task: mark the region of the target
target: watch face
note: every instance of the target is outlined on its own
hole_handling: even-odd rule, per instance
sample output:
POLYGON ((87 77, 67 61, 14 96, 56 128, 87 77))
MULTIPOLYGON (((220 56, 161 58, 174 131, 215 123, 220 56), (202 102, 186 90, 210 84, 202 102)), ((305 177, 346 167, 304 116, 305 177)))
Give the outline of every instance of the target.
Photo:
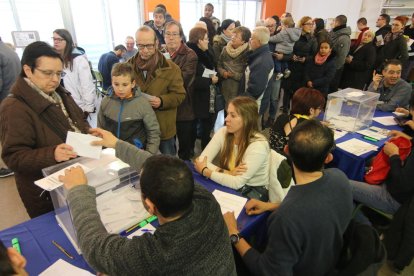
POLYGON ((233 234, 231 235, 230 236, 230 240, 232 245, 233 245, 239 242, 240 239, 238 235, 237 234, 233 234))

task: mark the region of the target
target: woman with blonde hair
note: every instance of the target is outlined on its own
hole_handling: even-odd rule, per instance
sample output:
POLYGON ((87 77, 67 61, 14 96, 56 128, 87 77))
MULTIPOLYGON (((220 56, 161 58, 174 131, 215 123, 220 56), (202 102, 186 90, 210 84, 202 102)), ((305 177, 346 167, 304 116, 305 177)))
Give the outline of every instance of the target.
POLYGON ((224 186, 238 190, 247 197, 259 199, 266 202, 268 198, 267 186, 269 181, 269 160, 270 150, 268 140, 258 131, 258 107, 256 101, 249 97, 238 96, 229 102, 227 112, 227 116, 225 120, 226 126, 221 128, 213 137, 210 142, 198 158, 194 162, 196 170, 204 176, 224 186), (218 164, 216 167, 212 162, 218 155, 218 164))

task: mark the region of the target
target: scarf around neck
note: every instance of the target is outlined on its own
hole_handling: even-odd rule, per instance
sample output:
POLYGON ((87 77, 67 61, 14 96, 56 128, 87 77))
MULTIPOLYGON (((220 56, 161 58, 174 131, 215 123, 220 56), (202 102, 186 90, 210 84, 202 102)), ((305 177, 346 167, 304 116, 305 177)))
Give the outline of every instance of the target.
POLYGON ((235 49, 234 49, 232 45, 232 41, 230 40, 225 48, 226 50, 226 51, 231 58, 235 58, 237 57, 248 48, 249 44, 246 42, 242 45, 235 49))
POLYGON ((228 43, 231 39, 231 37, 227 37, 223 32, 220 36, 222 38, 223 38, 226 43, 228 43))
POLYGON ((397 39, 403 35, 403 31, 400 32, 396 33, 394 33, 390 32, 385 35, 384 40, 384 44, 386 44, 391 41, 397 39))
POLYGON ((315 62, 317 65, 321 65, 325 63, 327 59, 331 54, 330 52, 328 55, 322 56, 318 53, 315 56, 315 62))
POLYGON ((143 60, 139 54, 137 54, 136 62, 136 66, 140 69, 143 75, 146 80, 146 82, 150 81, 154 76, 153 75, 158 66, 158 62, 160 61, 162 54, 160 51, 156 50, 155 54, 148 60, 143 60), (146 76, 143 74, 143 71, 147 71, 146 76))

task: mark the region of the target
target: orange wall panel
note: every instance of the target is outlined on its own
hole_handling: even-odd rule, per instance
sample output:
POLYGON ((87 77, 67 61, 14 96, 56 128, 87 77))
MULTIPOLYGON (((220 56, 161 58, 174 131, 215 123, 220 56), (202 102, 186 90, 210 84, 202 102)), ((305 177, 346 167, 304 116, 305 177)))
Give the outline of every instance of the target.
POLYGON ((286 4, 287 0, 263 0, 262 9, 262 19, 264 19, 271 16, 276 15, 280 16, 281 15, 286 11, 286 4))
POLYGON ((180 7, 179 0, 144 0, 145 21, 150 20, 153 18, 148 18, 148 13, 153 11, 154 10, 156 5, 161 4, 165 5, 169 14, 171 14, 172 18, 179 21, 180 19, 180 7))

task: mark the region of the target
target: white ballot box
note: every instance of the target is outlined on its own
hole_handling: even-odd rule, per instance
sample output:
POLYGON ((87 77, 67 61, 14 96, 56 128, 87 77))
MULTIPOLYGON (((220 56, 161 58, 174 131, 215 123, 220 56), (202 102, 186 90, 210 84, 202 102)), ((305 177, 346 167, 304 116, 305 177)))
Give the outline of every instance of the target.
MULTIPOLYGON (((65 162, 43 169, 42 172, 45 177, 56 175, 55 173, 63 169, 80 163, 88 172, 86 174, 88 181, 88 185, 95 187, 96 193, 97 208, 102 222, 109 233, 119 233, 125 230, 150 216, 143 206, 141 198, 141 193, 139 185, 139 177, 138 172, 130 168, 127 164, 116 158, 112 150, 108 149, 104 150, 99 160, 82 157, 65 162)), ((73 219, 67 203, 67 190, 61 185, 50 191, 55 211, 55 215, 59 224, 80 255, 81 253, 78 244, 76 232, 73 223, 73 219)))
POLYGON ((358 90, 351 88, 347 88, 328 95, 328 97, 324 116, 324 120, 330 123, 333 128, 354 132, 370 126, 373 118, 379 97, 379 93, 358 90))

